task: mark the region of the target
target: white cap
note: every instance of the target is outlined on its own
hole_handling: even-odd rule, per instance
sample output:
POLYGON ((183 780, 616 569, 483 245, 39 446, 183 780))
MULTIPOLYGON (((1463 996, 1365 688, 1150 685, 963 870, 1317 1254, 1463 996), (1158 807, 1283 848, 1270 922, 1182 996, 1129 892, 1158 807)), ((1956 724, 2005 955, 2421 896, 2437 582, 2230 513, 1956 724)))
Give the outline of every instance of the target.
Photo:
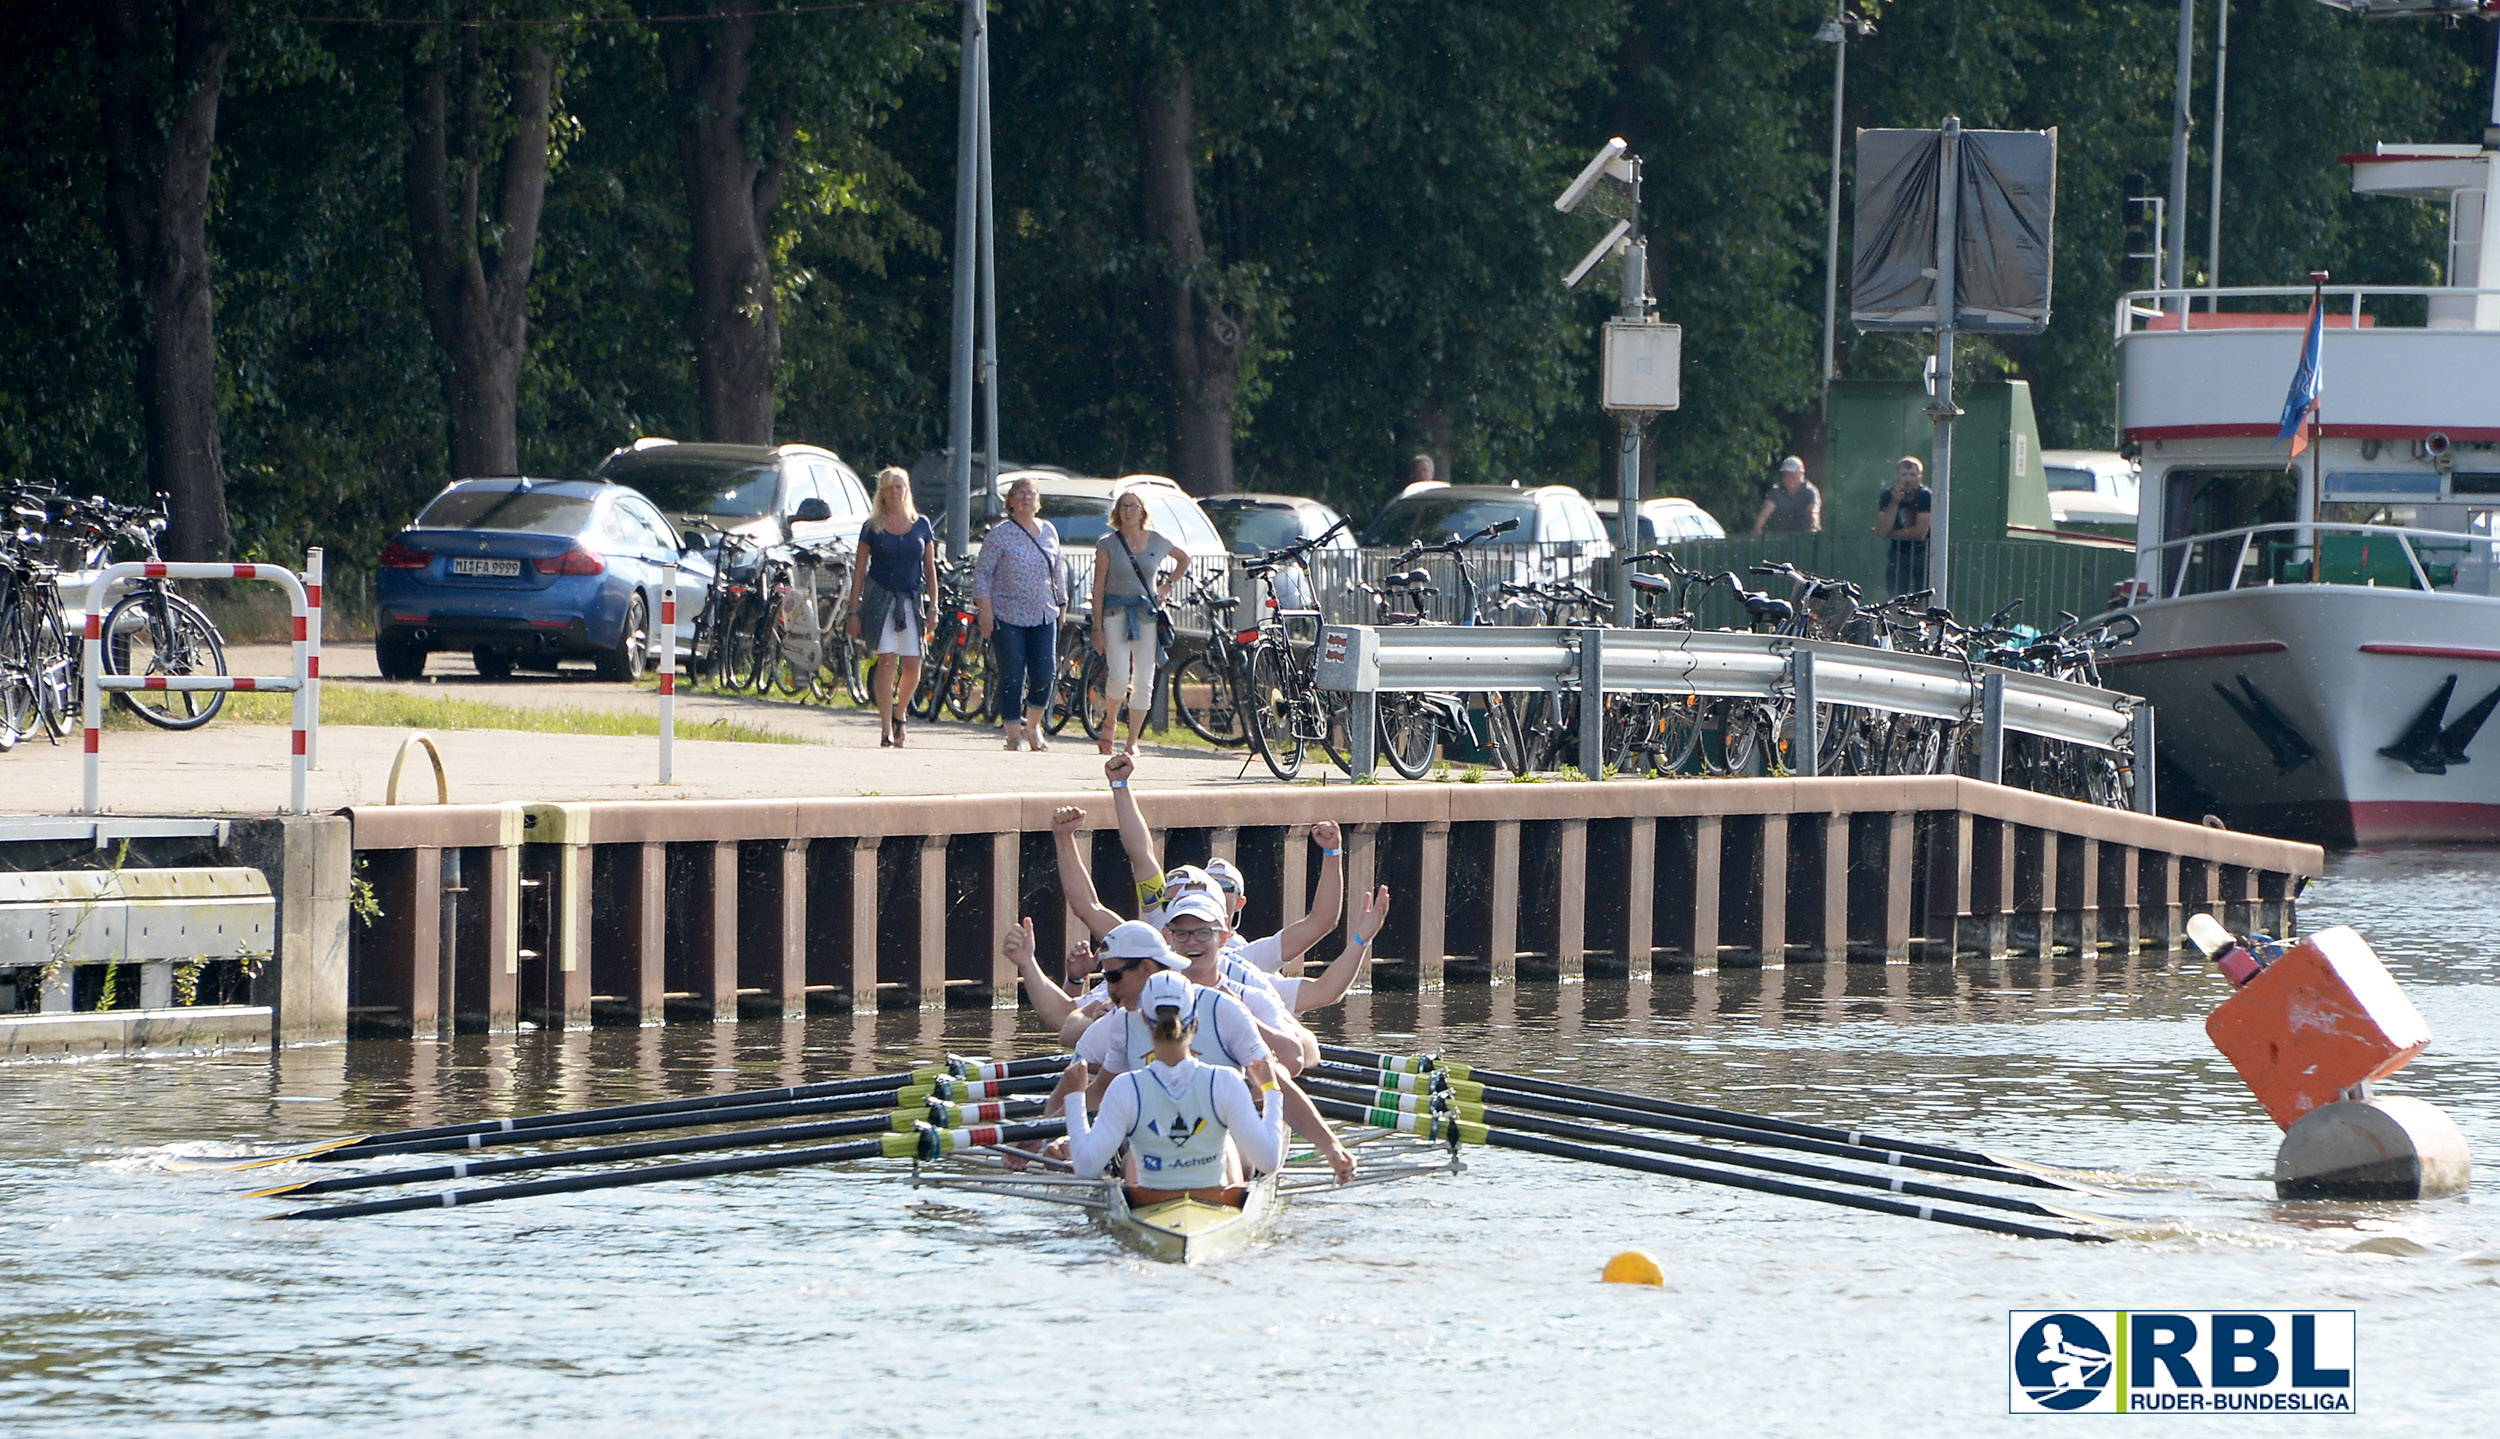
POLYGON ((1215 887, 1216 881, 1207 869, 1189 865, 1179 865, 1165 872, 1165 890, 1167 894, 1196 889, 1210 889, 1215 887))
POLYGON ((1167 970, 1187 967, 1187 960, 1173 952, 1155 927, 1141 921, 1125 921, 1118 925, 1104 938, 1103 951, 1104 957, 1122 960, 1150 959, 1167 970))
POLYGON ((1229 918, 1225 902, 1215 894, 1204 890, 1192 890, 1170 901, 1163 910, 1166 926, 1185 915, 1207 920, 1220 929, 1227 928, 1229 918))
POLYGON ((1779 468, 1782 473, 1802 473, 1806 470, 1804 463, 1800 457, 1792 455, 1783 459, 1779 468))
POLYGON ((1210 859, 1205 867, 1205 871, 1218 887, 1231 895, 1240 896, 1245 890, 1245 880, 1240 870, 1229 860, 1219 857, 1210 859))
POLYGON ((1168 971, 1149 975, 1141 992, 1137 1012, 1150 1023, 1155 1020, 1160 1009, 1168 1007, 1178 1009, 1186 1020, 1194 1014, 1194 986, 1181 975, 1168 971))

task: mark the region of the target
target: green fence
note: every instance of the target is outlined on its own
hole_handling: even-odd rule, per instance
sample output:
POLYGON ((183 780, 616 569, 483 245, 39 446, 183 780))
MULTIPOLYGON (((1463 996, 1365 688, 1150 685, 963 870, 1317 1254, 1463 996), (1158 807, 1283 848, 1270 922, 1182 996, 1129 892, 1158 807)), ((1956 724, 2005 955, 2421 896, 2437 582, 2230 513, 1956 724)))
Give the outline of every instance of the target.
MULTIPOLYGON (((2085 616, 2109 607, 2111 587, 2134 574, 2133 552, 2043 541, 1969 540, 1951 542, 1951 605, 1956 614, 1975 623, 2019 596, 2024 602, 2019 618, 2033 624, 2052 622, 2059 609, 2085 616)), ((1853 581, 1873 599, 1886 598, 1885 567, 1889 542, 1869 534, 1829 533, 1810 536, 1759 536, 1683 543, 1672 548, 1687 566, 1712 572, 1733 569, 1743 575, 1753 563, 1787 561, 1808 572, 1853 581)), ((1715 625, 1739 624, 1743 618, 1723 589, 1715 592, 1702 612, 1715 625)), ((1784 585, 1747 575, 1748 584, 1785 598, 1788 592, 1784 585)))

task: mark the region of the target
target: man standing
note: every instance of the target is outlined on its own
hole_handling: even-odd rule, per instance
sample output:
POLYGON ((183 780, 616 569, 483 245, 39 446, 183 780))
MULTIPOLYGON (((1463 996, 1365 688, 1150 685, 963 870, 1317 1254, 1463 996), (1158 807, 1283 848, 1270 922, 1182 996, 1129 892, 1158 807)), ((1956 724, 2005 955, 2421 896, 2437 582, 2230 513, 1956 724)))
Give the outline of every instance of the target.
POLYGON ((1914 456, 1904 456, 1897 466, 1894 482, 1879 498, 1879 516, 1871 532, 1890 541, 1887 568, 1887 585, 1892 598, 1928 587, 1927 541, 1932 529, 1933 493, 1923 480, 1924 464, 1914 456))
POLYGON ((1804 462, 1793 454, 1781 462, 1778 481, 1763 503, 1753 524, 1751 534, 1763 534, 1766 523, 1775 534, 1818 534, 1821 526, 1821 498, 1818 488, 1806 480, 1804 462))

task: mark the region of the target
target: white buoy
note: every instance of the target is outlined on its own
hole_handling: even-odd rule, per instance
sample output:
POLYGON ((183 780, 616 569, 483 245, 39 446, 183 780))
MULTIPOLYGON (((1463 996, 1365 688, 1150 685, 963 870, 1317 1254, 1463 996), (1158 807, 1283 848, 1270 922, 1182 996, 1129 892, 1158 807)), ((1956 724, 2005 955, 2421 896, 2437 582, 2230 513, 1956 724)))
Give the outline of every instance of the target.
POLYGON ((2466 1142, 2454 1122, 2441 1110, 2421 1100, 2402 1096, 2337 1101, 2313 1109, 2288 1128, 2279 1148, 2274 1171, 2278 1196, 2285 1199, 2412 1200, 2439 1197, 2464 1191, 2470 1181, 2470 1160, 2466 1142))

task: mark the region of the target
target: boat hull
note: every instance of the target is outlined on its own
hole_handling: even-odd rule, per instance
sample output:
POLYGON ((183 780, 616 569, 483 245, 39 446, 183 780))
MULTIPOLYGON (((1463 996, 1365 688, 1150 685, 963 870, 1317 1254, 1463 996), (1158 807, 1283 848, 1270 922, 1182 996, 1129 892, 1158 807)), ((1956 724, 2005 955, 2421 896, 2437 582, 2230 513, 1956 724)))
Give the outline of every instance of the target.
POLYGON ((2470 711, 2500 689, 2500 598, 2344 585, 2278 585, 2149 602, 2130 608, 2144 630, 2105 667, 2109 684, 2150 699, 2156 709, 2162 811, 2191 819, 2210 811, 2239 828, 2343 846, 2371 847, 2425 843, 2500 844, 2500 724, 2479 726, 2470 711), (2425 735, 2426 715, 2446 742, 2425 735))
POLYGON ((1111 1185, 1107 1205, 1098 1213, 1102 1226, 1131 1249, 1162 1262, 1192 1265, 1217 1261, 1245 1249, 1265 1234, 1280 1206, 1276 1174, 1264 1174, 1247 1186, 1245 1202, 1238 1208, 1185 1198, 1132 1208, 1123 1187, 1111 1185))

